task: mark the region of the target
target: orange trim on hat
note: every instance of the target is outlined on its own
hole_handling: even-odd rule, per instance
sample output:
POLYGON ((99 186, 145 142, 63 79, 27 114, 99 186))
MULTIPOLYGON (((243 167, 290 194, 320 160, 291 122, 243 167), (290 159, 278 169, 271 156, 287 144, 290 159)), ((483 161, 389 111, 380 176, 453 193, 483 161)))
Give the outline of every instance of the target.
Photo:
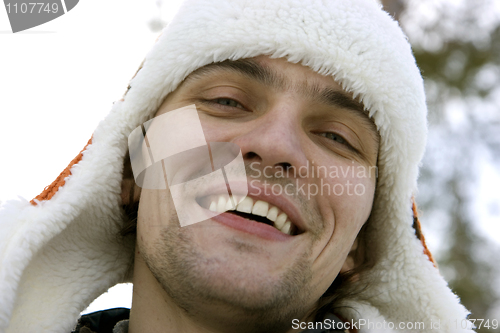
POLYGON ((70 169, 82 159, 83 153, 92 142, 92 137, 86 145, 82 150, 59 175, 52 183, 44 188, 43 192, 29 202, 33 205, 37 205, 36 201, 49 200, 53 197, 60 187, 64 185, 67 177, 71 175, 70 169))
POLYGON ((429 259, 434 265, 437 268, 437 264, 434 259, 431 253, 426 244, 424 235, 423 234, 421 229, 421 225, 418 216, 417 206, 416 204, 414 196, 412 199, 412 207, 414 219, 413 226, 414 230, 415 228, 415 233, 417 237, 421 242, 424 248, 424 254, 426 254, 429 259))

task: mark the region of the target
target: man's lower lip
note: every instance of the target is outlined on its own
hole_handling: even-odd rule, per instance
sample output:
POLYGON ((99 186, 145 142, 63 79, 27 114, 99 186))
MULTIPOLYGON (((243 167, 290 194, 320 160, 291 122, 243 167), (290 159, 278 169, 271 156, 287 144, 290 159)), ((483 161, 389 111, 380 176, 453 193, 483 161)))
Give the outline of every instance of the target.
POLYGON ((237 230, 251 234, 255 235, 262 238, 275 241, 285 241, 290 240, 293 236, 283 233, 274 227, 267 224, 246 219, 242 217, 235 214, 227 213, 223 213, 211 218, 213 220, 217 222, 237 230))

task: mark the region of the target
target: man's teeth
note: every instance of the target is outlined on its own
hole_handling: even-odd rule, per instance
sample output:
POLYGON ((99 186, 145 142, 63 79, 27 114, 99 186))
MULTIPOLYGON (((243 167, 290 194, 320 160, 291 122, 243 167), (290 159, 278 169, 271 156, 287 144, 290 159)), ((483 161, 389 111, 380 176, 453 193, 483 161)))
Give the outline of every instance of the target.
POLYGON ((220 196, 217 205, 217 212, 223 212, 225 211, 226 201, 224 198, 225 197, 220 196))
POLYGON ((231 200, 233 198, 230 198, 230 200, 227 200, 224 211, 233 210, 236 203, 235 201, 231 200))
POLYGON ((251 213, 253 205, 253 199, 249 198, 250 197, 245 197, 241 202, 237 204, 236 209, 238 211, 246 213, 251 213))
POLYGON ((277 207, 272 205, 267 202, 260 200, 255 200, 249 197, 246 197, 242 200, 236 196, 230 196, 228 201, 228 196, 212 196, 209 201, 210 203, 209 210, 213 212, 222 213, 226 211, 233 210, 241 212, 265 217, 273 222, 274 227, 286 234, 291 235, 292 231, 292 225, 285 213, 280 211, 277 207), (236 209, 234 209, 234 204, 236 204, 236 209))
POLYGON ((281 231, 285 233, 290 234, 291 228, 291 223, 290 221, 286 221, 281 229, 281 231))
POLYGON ((278 208, 273 206, 274 207, 269 208, 269 209, 266 216, 268 219, 274 222, 276 221, 279 211, 279 209, 278 208))
POLYGON ((277 219, 274 222, 275 226, 279 229, 283 228, 287 219, 287 215, 285 213, 281 213, 283 214, 278 215, 277 219))

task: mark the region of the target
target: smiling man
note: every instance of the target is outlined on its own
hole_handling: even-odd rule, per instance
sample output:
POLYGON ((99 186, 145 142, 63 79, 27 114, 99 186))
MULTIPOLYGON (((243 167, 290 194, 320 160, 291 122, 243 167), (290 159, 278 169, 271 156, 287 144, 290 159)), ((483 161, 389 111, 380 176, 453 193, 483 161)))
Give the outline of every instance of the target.
POLYGON ((10 202, 3 208, 0 219, 4 237, 0 240, 2 260, 0 279, 0 327, 8 332, 200 332, 315 332, 470 331, 471 325, 461 325, 467 314, 435 268, 422 236, 413 199, 426 136, 426 109, 422 80, 402 31, 374 0, 332 1, 225 1, 187 0, 146 58, 123 97, 96 130, 89 144, 52 185, 30 203, 10 202), (216 186, 210 181, 196 183, 202 190, 191 198, 193 210, 204 212, 208 218, 184 224, 171 179, 193 170, 192 163, 175 163, 173 173, 167 160, 161 162, 166 188, 144 186, 127 153, 127 139, 137 126, 145 138, 145 151, 153 149, 155 135, 170 135, 163 143, 166 147, 177 145, 176 138, 193 137, 200 134, 179 122, 161 123, 164 116, 187 113, 195 110, 214 170, 217 142, 238 146, 245 169, 228 167, 224 172, 225 186, 216 186), (93 300, 116 283, 134 282, 132 309, 112 309, 81 317, 77 324, 79 313, 93 300))
MULTIPOLYGON (((249 170, 248 196, 233 209, 198 224, 181 228, 169 191, 143 190, 140 195, 134 281, 144 281, 135 286, 130 325, 131 331, 152 331, 201 332, 205 326, 217 332, 276 332, 288 330, 293 319, 307 316, 338 274, 355 268, 353 259, 346 261, 349 252, 352 258, 358 252, 350 251, 360 230, 370 215, 375 189, 376 176, 357 172, 354 177, 329 177, 330 173, 304 174, 306 169, 336 166, 345 170, 352 168, 368 169, 376 164, 379 142, 376 128, 357 102, 329 77, 321 75, 302 65, 263 56, 239 61, 227 61, 205 66, 188 76, 180 86, 165 99, 155 116, 195 103, 207 142, 232 142, 239 146, 249 170), (313 196, 298 188, 311 189, 311 183, 326 190, 313 196), (353 187, 361 185, 363 190, 355 196, 346 189, 347 180, 353 187), (336 193, 331 191, 337 184, 336 193), (286 194, 282 191, 288 185, 286 194)), ((219 202, 219 195, 214 193, 204 199, 205 207, 219 202)))

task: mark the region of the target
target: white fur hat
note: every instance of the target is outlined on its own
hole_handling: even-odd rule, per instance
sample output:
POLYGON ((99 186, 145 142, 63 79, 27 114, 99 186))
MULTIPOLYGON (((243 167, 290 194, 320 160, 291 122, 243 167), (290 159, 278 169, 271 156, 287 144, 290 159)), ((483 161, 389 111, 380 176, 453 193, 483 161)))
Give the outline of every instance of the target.
POLYGON ((420 163, 426 142, 426 106, 422 80, 408 43, 397 23, 386 14, 374 0, 187 0, 146 57, 123 99, 116 102, 107 118, 100 123, 88 145, 51 186, 32 202, 12 201, 5 203, 0 213, 0 332, 71 332, 81 311, 97 297, 115 284, 126 281, 134 243, 125 244, 115 236, 124 223, 120 197, 124 157, 127 152, 127 138, 131 131, 155 113, 166 95, 172 91, 194 70, 210 63, 266 55, 302 64, 321 74, 329 75, 363 102, 380 132, 379 176, 370 229, 370 248, 376 259, 376 265, 366 274, 371 286, 362 293, 366 302, 350 301, 353 310, 343 314, 350 319, 365 319, 374 325, 362 327, 361 332, 391 332, 383 321, 397 324, 423 322, 426 328, 419 331, 464 332, 460 324, 468 315, 430 260, 412 205, 420 163), (440 323, 441 330, 431 329, 431 323, 440 323))

